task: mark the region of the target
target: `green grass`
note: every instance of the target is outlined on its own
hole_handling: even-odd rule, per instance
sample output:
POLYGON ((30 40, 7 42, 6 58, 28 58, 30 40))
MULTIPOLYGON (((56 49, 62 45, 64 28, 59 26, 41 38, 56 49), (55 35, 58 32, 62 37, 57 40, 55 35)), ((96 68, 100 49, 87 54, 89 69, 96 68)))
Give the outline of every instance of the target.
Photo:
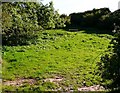
MULTIPOLYGON (((61 87, 64 89, 71 86, 75 88, 83 86, 83 81, 86 81, 87 86, 98 84, 100 84, 101 80, 102 80, 100 76, 96 73, 97 71, 96 62, 98 62, 99 61, 101 56, 105 53, 105 51, 109 45, 110 39, 111 41, 112 36, 107 34, 98 34, 92 33, 94 34, 88 34, 84 32, 86 31, 73 32, 69 32, 62 30, 48 30, 39 33, 39 42, 34 45, 24 46, 11 46, 13 47, 7 46, 3 46, 3 59, 4 61, 2 71, 3 71, 3 75, 2 77, 4 81, 10 80, 14 80, 17 78, 30 78, 37 79, 37 83, 36 84, 31 86, 29 85, 24 86, 20 87, 17 87, 18 89, 22 90, 30 90, 31 88, 36 90, 40 90, 42 91, 55 89, 61 87), (43 82, 43 80, 47 78, 53 77, 55 76, 59 76, 63 77, 63 80, 57 84, 49 82, 43 82)), ((9 90, 14 90, 17 88, 16 87, 8 86, 4 86, 4 88, 2 89, 9 90)))

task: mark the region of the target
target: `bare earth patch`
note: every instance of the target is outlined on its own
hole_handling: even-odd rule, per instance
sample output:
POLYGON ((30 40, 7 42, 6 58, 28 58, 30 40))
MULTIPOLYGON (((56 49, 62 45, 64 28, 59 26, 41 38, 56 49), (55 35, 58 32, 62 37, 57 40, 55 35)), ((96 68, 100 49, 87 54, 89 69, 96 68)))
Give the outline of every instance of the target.
MULTIPOLYGON (((77 90, 74 91, 79 91, 80 92, 81 91, 81 92, 85 92, 85 93, 88 92, 89 93, 90 91, 97 92, 98 91, 99 92, 99 91, 105 91, 105 88, 103 86, 100 86, 100 85, 93 85, 93 86, 89 86, 89 87, 87 87, 85 86, 85 87, 77 88, 77 90), (85 91, 86 91, 86 92, 85 91)), ((74 92, 73 88, 72 87, 67 87, 65 88, 65 91, 68 91, 68 92, 74 92)), ((59 89, 53 90, 52 91, 61 91, 63 89, 60 87, 59 89)))
MULTIPOLYGON (((27 83, 27 84, 32 85, 36 83, 37 81, 34 79, 25 79, 21 78, 23 79, 17 79, 13 81, 9 81, 3 82, 3 85, 12 86, 21 86, 27 83)), ((79 91, 103 91, 106 89, 102 86, 98 85, 95 85, 87 87, 86 86, 76 89, 79 91)), ((60 77, 56 76, 54 78, 50 78, 44 79, 44 82, 52 82, 57 84, 64 79, 62 78, 64 77, 60 77)), ((68 88, 65 89, 68 91, 74 91, 72 89, 68 88)), ((52 91, 56 91, 61 90, 61 86, 60 88, 56 90, 52 90, 52 91)))
POLYGON ((25 83, 27 83, 31 85, 35 84, 36 82, 36 80, 34 79, 17 79, 13 81, 9 81, 3 82, 3 85, 12 86, 21 86, 25 83))
POLYGON ((56 76, 53 78, 48 78, 43 81, 46 82, 48 82, 46 81, 57 83, 63 80, 63 78, 61 77, 56 76))
MULTIPOLYGON (((87 86, 79 88, 78 87, 78 91, 104 91, 106 89, 102 86, 98 85, 92 85, 94 86, 86 87, 87 86)), ((59 82, 63 80, 63 78, 61 77, 56 76, 53 78, 48 78, 43 81, 45 82, 49 82, 47 81, 52 82, 58 84, 59 82)), ((69 88, 66 88, 66 90, 71 91, 73 91, 69 88)), ((61 86, 60 88, 56 90, 52 90, 55 91, 61 90, 61 86)))
POLYGON ((92 85, 94 86, 86 87, 78 88, 78 91, 104 91, 106 89, 102 86, 98 85, 92 85))

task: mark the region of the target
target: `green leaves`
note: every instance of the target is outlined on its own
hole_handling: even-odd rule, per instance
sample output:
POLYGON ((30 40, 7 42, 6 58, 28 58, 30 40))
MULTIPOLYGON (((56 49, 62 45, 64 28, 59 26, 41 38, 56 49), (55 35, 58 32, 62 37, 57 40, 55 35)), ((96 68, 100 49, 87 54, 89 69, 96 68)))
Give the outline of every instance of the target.
POLYGON ((102 64, 97 66, 99 66, 99 69, 102 73, 102 78, 105 80, 111 80, 112 82, 113 83, 109 84, 109 87, 107 84, 108 87, 112 89, 117 88, 119 88, 120 86, 120 27, 119 26, 115 26, 115 29, 117 33, 116 32, 115 38, 112 39, 111 44, 115 45, 113 47, 113 51, 111 52, 114 52, 110 54, 106 54, 106 55, 101 57, 101 62, 98 62, 102 64))
POLYGON ((53 2, 48 3, 50 4, 44 5, 42 3, 28 2, 9 2, 7 3, 3 3, 3 11, 2 16, 3 14, 3 45, 21 45, 28 44, 28 42, 30 42, 34 40, 36 43, 37 37, 37 32, 43 29, 64 28, 63 27, 67 26, 65 25, 66 19, 65 21, 63 17, 62 19, 57 11, 56 12, 53 6, 53 2))
POLYGON ((101 19, 105 19, 105 16, 104 18, 101 16, 109 15, 107 14, 111 13, 109 9, 107 8, 101 8, 99 9, 94 9, 90 11, 86 11, 82 13, 74 13, 70 14, 71 18, 71 21, 72 25, 75 25, 89 27, 98 27, 99 29, 104 28, 105 29, 107 25, 105 21, 101 19))
POLYGON ((36 9, 37 4, 36 3, 26 2, 27 3, 21 2, 16 2, 12 3, 8 2, 10 3, 3 3, 3 12, 2 16, 3 22, 3 45, 20 45, 29 44, 27 43, 33 39, 36 40, 37 35, 37 31, 42 29, 40 28, 42 27, 38 26, 37 18, 36 9))

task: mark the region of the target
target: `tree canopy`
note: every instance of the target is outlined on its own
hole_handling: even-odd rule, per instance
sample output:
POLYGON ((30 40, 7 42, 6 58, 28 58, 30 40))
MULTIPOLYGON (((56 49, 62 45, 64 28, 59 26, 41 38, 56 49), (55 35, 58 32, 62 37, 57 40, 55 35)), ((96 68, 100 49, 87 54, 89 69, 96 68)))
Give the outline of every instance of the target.
POLYGON ((71 20, 71 24, 74 25, 88 27, 95 27, 101 29, 101 28, 103 29, 107 29, 111 30, 115 27, 113 27, 113 23, 119 23, 118 18, 119 20, 119 12, 112 12, 107 8, 101 8, 99 9, 95 9, 87 11, 80 13, 74 13, 70 14, 71 20))

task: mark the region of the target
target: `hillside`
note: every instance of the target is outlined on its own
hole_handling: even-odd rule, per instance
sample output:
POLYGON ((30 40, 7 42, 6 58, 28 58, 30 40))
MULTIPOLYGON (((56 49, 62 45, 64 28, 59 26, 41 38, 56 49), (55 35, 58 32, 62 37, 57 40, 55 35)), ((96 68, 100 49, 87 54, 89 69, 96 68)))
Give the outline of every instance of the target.
POLYGON ((98 85, 104 83, 104 82, 101 83, 102 79, 97 71, 96 63, 100 60, 101 55, 104 55, 105 51, 108 50, 107 48, 112 37, 111 35, 105 34, 97 34, 93 33, 91 34, 87 34, 85 30, 74 32, 69 32, 62 30, 45 30, 47 31, 40 32, 38 42, 34 45, 32 44, 28 46, 3 46, 3 69, 2 67, 3 76, 2 76, 4 83, 3 90, 17 90, 15 89, 22 90, 39 90, 43 91, 59 89, 61 86, 61 89, 66 89, 72 87, 74 90, 78 88, 86 85, 87 86, 98 85))

